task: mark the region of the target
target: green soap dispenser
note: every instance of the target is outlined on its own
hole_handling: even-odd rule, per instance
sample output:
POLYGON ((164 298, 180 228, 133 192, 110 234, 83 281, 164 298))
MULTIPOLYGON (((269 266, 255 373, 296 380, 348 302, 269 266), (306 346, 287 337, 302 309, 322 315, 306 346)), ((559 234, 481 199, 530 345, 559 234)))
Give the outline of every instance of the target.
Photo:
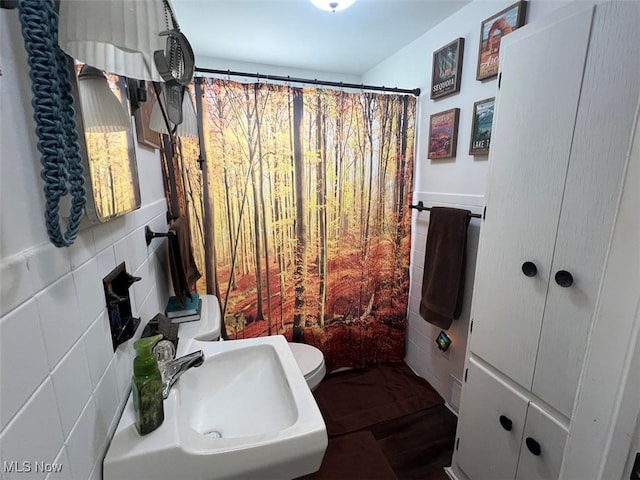
POLYGON ((133 366, 132 392, 136 421, 136 429, 140 435, 146 435, 161 425, 164 419, 162 387, 162 378, 152 349, 157 342, 162 339, 164 335, 156 335, 151 337, 142 338, 136 341, 133 346, 137 353, 133 366))

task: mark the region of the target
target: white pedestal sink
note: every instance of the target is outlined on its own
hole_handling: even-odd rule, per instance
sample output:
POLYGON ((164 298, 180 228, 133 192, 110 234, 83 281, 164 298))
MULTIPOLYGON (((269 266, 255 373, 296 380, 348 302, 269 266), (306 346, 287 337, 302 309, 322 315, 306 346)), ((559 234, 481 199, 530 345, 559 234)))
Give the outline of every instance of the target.
POLYGON ((216 342, 185 341, 179 351, 187 353, 203 349, 205 356, 205 363, 182 374, 164 403, 165 419, 160 427, 146 436, 141 436, 135 431, 133 405, 129 399, 104 461, 103 476, 104 480, 137 479, 289 479, 318 471, 327 445, 326 427, 313 397, 284 337, 272 336, 252 339, 216 342))

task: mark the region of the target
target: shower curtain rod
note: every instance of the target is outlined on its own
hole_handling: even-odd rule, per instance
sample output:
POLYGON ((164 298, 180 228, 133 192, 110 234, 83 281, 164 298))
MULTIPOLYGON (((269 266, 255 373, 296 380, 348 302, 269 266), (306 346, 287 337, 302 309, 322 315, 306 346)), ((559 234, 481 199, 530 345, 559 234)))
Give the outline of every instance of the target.
POLYGON ((201 73, 216 74, 234 76, 239 76, 253 78, 287 82, 302 83, 314 85, 329 86, 343 88, 350 88, 364 90, 409 94, 419 96, 421 92, 419 88, 413 89, 404 89, 392 87, 378 86, 373 86, 369 85, 311 79, 299 78, 287 76, 272 75, 256 73, 237 72, 237 71, 200 68, 196 67, 194 72, 201 73))

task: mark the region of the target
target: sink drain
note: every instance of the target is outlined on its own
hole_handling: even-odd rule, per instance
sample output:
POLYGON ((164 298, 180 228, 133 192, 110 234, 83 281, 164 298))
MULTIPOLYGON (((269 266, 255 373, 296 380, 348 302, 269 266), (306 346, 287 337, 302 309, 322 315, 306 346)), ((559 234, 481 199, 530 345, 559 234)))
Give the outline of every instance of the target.
POLYGON ((210 436, 213 438, 222 438, 222 434, 218 431, 214 430, 210 430, 212 431, 204 432, 204 435, 210 436))

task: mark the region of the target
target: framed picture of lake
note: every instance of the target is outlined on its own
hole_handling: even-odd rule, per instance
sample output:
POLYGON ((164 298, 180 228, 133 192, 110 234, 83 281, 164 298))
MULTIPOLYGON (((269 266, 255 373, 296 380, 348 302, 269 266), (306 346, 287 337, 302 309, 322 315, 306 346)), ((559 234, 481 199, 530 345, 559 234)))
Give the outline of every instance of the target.
POLYGON ((431 86, 431 99, 441 98, 460 91, 461 83, 461 75, 463 60, 464 42, 464 38, 458 38, 433 53, 432 79, 431 86))
POLYGON ((501 39, 505 36, 523 25, 525 22, 527 2, 522 0, 499 12, 481 23, 480 40, 476 80, 483 80, 497 76, 499 68, 499 54, 501 39))
POLYGON ((459 115, 460 108, 454 108, 430 116, 429 133, 429 141, 428 159, 441 159, 452 158, 456 156, 456 151, 459 115))
POLYGON ((487 155, 489 152, 492 126, 495 102, 495 97, 482 100, 474 103, 473 112, 471 136, 469 151, 469 155, 487 155))

